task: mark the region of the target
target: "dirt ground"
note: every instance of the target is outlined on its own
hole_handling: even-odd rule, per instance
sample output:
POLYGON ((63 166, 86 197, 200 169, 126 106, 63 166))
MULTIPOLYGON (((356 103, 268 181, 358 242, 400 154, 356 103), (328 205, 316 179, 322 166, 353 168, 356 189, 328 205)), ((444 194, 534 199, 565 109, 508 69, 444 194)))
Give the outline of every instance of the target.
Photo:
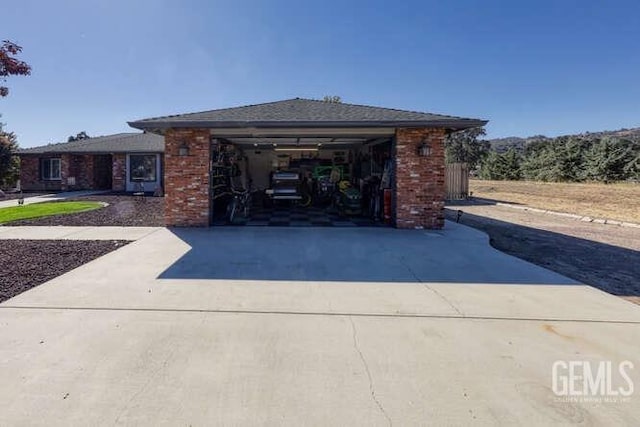
POLYGON ((553 215, 520 210, 476 201, 447 204, 446 215, 448 219, 455 220, 459 209, 463 211, 460 223, 485 231, 489 235, 492 246, 502 251, 562 274, 615 295, 628 297, 635 302, 640 302, 640 228, 625 227, 585 222, 553 215))
POLYGON ((640 184, 628 183, 605 184, 597 183, 552 183, 525 181, 500 181, 470 180, 470 190, 476 198, 520 204, 538 208, 570 213, 598 218, 640 223, 640 184))

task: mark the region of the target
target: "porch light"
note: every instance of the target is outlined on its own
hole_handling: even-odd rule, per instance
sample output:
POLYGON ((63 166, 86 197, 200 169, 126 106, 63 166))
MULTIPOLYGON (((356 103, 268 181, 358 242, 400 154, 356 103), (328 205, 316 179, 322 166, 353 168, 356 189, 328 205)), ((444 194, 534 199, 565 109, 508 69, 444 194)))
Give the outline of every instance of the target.
POLYGON ((422 157, 427 157, 431 155, 431 151, 432 151, 431 147, 424 139, 418 147, 417 154, 422 157))
POLYGON ((187 143, 185 141, 179 148, 179 156, 188 156, 189 154, 189 147, 187 143))

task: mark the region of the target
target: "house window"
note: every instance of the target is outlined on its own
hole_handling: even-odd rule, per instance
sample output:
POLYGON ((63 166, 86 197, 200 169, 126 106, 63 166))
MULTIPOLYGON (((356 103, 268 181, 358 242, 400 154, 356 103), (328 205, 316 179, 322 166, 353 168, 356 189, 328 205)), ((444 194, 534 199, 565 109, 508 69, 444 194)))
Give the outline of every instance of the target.
POLYGON ((44 159, 40 159, 40 174, 42 180, 61 180, 61 160, 58 158, 46 158, 44 159))
POLYGON ((153 182, 156 181, 156 155, 130 155, 129 165, 130 169, 129 174, 132 181, 153 182))

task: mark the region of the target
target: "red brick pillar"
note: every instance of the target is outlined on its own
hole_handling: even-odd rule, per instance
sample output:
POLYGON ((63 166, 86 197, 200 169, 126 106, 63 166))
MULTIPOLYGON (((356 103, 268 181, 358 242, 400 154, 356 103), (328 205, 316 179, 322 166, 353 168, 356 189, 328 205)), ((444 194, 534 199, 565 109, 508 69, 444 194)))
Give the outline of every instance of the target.
POLYGON ((165 135, 164 173, 165 195, 165 222, 167 226, 209 226, 210 206, 209 164, 210 156, 210 132, 206 129, 169 129, 165 135), (184 145, 188 147, 189 153, 185 156, 179 155, 179 148, 184 145))
POLYGON ((112 156, 112 191, 125 191, 126 187, 126 154, 114 153, 112 156))
POLYGON ((60 173, 61 179, 61 191, 65 191, 69 190, 68 179, 71 175, 71 171, 72 167, 71 165, 72 161, 72 156, 68 154, 61 155, 61 160, 60 164, 61 169, 60 173))
POLYGON ((444 142, 445 130, 438 128, 409 128, 396 130, 395 176, 396 189, 396 224, 397 228, 426 229, 441 229, 444 225, 445 173, 444 142), (423 142, 431 147, 431 153, 425 157, 418 155, 418 148, 423 142))

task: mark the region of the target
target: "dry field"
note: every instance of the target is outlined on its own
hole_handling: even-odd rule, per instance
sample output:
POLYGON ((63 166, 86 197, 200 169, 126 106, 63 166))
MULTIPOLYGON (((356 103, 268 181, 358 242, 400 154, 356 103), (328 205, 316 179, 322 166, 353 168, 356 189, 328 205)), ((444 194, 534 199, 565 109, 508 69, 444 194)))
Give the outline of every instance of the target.
POLYGON ((470 190, 475 197, 525 205, 537 208, 601 218, 640 223, 640 184, 625 183, 621 184, 575 183, 550 183, 526 181, 498 181, 470 180, 470 190))

